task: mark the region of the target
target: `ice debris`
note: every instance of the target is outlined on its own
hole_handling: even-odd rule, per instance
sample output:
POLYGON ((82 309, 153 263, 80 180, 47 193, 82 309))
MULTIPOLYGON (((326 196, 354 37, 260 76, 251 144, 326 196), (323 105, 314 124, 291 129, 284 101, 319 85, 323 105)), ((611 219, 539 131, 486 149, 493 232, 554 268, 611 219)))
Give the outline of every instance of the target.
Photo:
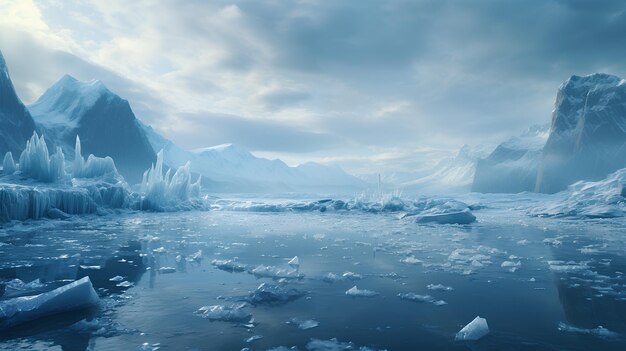
POLYGON ((267 266, 259 265, 249 272, 259 278, 270 278, 279 279, 283 278, 290 279, 300 279, 305 276, 296 270, 290 269, 285 269, 273 266, 267 266))
POLYGON ((455 336, 455 340, 460 341, 468 340, 471 341, 479 340, 481 338, 489 334, 489 328, 486 319, 478 316, 459 331, 455 336))
POLYGON ((221 270, 227 271, 230 272, 242 272, 246 270, 248 266, 237 262, 233 260, 213 260, 211 263, 212 265, 221 270))
POLYGON ((618 336, 618 334, 607 329, 602 326, 599 326, 595 328, 588 329, 584 328, 580 328, 569 325, 563 322, 559 322, 558 326, 558 330, 561 331, 582 334, 587 334, 592 335, 603 338, 614 338, 618 336))
POLYGON ((245 303, 241 304, 214 305, 204 306, 195 311, 194 314, 203 318, 215 321, 219 321, 239 323, 244 323, 250 321, 251 314, 244 309, 246 305, 245 303))
POLYGON ((348 296, 357 297, 373 297, 379 295, 377 292, 369 290, 363 289, 359 289, 356 285, 351 288, 344 293, 348 296))
POLYGON ((291 318, 285 323, 287 324, 295 326, 299 329, 302 330, 306 330, 314 328, 318 326, 319 326, 319 322, 316 321, 311 319, 307 319, 291 318))
POLYGON ((454 290, 451 286, 447 286, 440 284, 428 284, 426 289, 433 290, 446 291, 450 291, 454 290))
POLYGON ((442 300, 438 300, 433 297, 429 295, 421 295, 414 293, 410 292, 408 293, 399 293, 398 296, 400 299, 412 301, 417 302, 423 302, 432 304, 438 306, 442 306, 447 304, 448 303, 442 300))
POLYGON ((252 305, 268 304, 269 305, 278 305, 288 303, 306 295, 306 293, 294 288, 288 288, 283 286, 265 283, 262 283, 244 299, 252 305))
POLYGON ((99 304, 99 298, 93 287, 89 277, 83 277, 83 278, 48 292, 32 296, 26 296, 0 301, 0 327, 7 328, 43 317, 50 315, 79 309, 94 306, 99 304))

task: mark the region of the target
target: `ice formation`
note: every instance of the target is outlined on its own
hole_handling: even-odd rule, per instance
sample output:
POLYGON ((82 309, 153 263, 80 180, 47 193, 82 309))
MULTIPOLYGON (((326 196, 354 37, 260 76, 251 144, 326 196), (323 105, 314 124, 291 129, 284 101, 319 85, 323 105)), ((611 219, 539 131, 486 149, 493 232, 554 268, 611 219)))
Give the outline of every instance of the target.
POLYGON ((262 283, 244 299, 252 305, 258 305, 262 304, 271 305, 281 305, 297 299, 307 294, 294 288, 288 288, 278 285, 262 283))
POLYGON ((384 196, 378 199, 373 199, 362 196, 348 200, 332 199, 325 199, 308 202, 269 203, 251 202, 243 202, 220 200, 216 201, 211 207, 216 210, 246 211, 253 212, 296 212, 359 211, 370 213, 397 213, 400 217, 414 220, 418 223, 451 224, 468 224, 473 222, 477 219, 471 212, 469 205, 456 200, 443 198, 423 197, 416 200, 403 199, 396 196, 384 196))
POLYGON ((357 297, 374 297, 380 294, 377 293, 377 292, 369 290, 363 289, 359 289, 356 285, 351 288, 344 293, 348 296, 357 297))
POLYGON ((85 277, 76 281, 46 293, 33 296, 18 297, 0 302, 0 327, 7 328, 50 315, 98 305, 99 298, 93 287, 89 277, 85 277))
POLYGON ((3 159, 3 174, 8 175, 15 173, 17 170, 17 168, 11 152, 10 151, 5 154, 5 155, 3 159))
POLYGON ((359 347, 355 346, 353 342, 342 342, 335 338, 327 340, 313 339, 308 343, 307 343, 306 347, 308 351, 348 351, 352 350, 359 351, 374 351, 373 349, 366 347, 359 347))
POLYGON ((431 290, 446 291, 450 291, 454 290, 453 287, 440 284, 428 284, 427 287, 427 289, 431 290))
POLYGON ((193 313, 197 315, 197 316, 214 321, 223 321, 228 322, 243 323, 249 321, 251 314, 244 309, 246 305, 244 302, 243 304, 219 305, 203 306, 193 313))
POLYGON ((262 277, 267 278, 272 278, 276 279, 285 278, 299 279, 305 276, 294 269, 285 269, 273 266, 266 266, 260 265, 250 271, 250 273, 260 278, 262 277))
POLYGON ((319 322, 316 321, 311 319, 307 319, 291 318, 285 323, 287 324, 295 326, 299 329, 302 330, 306 330, 314 328, 318 326, 319 326, 319 322))
POLYGON ((246 270, 248 266, 237 262, 233 260, 214 260, 210 263, 214 266, 219 269, 230 272, 242 272, 246 270))
POLYGON ((438 300, 433 297, 429 295, 421 295, 410 292, 408 293, 402 293, 398 294, 398 298, 405 300, 417 302, 423 302, 432 304, 438 306, 442 306, 447 304, 448 303, 442 300, 438 300))
POLYGON ((603 338, 614 338, 618 336, 618 334, 602 326, 597 326, 599 327, 589 329, 576 327, 567 324, 563 322, 559 322, 558 326, 558 330, 562 331, 567 332, 582 334, 587 334, 592 335, 603 338))
POLYGON ((143 209, 160 211, 178 208, 182 206, 193 208, 191 201, 199 197, 201 177, 198 177, 197 181, 193 183, 191 178, 190 164, 188 163, 176 170, 172 177, 170 169, 163 175, 163 149, 157 153, 157 161, 144 173, 141 188, 142 197, 138 208, 143 209))
POLYGON ((468 340, 471 341, 479 340, 481 338, 489 334, 489 328, 486 319, 478 316, 459 331, 455 336, 455 340, 460 341, 468 340))
POLYGON ((171 178, 169 170, 165 176, 162 175, 162 156, 153 168, 145 173, 147 178, 143 185, 144 192, 140 194, 132 193, 129 186, 118 172, 112 158, 89 155, 86 162, 82 156, 80 137, 76 137, 74 161, 66 168, 64 152, 58 147, 53 155, 49 155, 44 135, 40 136, 35 132, 28 141, 25 149, 20 156, 20 162, 16 165, 10 153, 6 154, 3 161, 3 171, 0 180, 0 222, 41 218, 64 219, 71 215, 98 213, 104 213, 112 209, 121 209, 126 208, 163 211, 194 209, 203 208, 203 201, 199 199, 200 187, 200 178, 192 184, 188 166, 179 168, 171 178))

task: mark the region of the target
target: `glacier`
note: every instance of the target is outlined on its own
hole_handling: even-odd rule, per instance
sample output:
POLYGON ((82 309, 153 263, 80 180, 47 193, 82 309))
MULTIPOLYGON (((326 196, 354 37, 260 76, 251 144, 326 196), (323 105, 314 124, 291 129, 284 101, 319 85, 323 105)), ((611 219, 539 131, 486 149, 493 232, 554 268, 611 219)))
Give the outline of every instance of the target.
POLYGON ((163 165, 162 152, 157 164, 145 172, 145 178, 140 191, 136 193, 119 173, 112 158, 89 155, 85 161, 82 155, 80 137, 76 137, 74 153, 75 157, 71 164, 66 164, 64 153, 60 147, 56 147, 55 153, 50 156, 44 136, 34 132, 20 156, 19 163, 15 164, 11 153, 7 152, 3 160, 3 170, 0 179, 0 222, 8 222, 14 220, 40 219, 44 218, 63 219, 71 215, 96 214, 105 214, 117 209, 129 209, 155 211, 172 211, 204 208, 204 202, 200 197, 200 179, 192 183, 189 165, 178 168, 172 177, 170 169, 164 176, 162 172, 163 165))
POLYGON ((607 176, 605 179, 597 181, 579 181, 569 186, 567 190, 561 192, 553 195, 550 199, 529 210, 529 214, 536 216, 578 218, 607 218, 622 217, 626 216, 626 167, 607 176))

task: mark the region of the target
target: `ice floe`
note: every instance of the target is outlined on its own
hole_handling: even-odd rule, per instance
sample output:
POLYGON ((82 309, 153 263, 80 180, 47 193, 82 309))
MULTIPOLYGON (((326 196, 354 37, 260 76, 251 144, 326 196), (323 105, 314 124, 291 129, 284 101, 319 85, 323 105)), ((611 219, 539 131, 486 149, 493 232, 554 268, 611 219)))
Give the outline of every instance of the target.
POLYGON ((265 283, 262 283, 244 299, 246 301, 253 305, 267 304, 270 305, 281 305, 297 299, 306 295, 306 293, 294 288, 289 288, 284 286, 265 283))
POLYGON ((490 333, 486 319, 478 316, 477 317, 460 330, 455 336, 455 340, 460 341, 466 341, 464 340, 473 341, 478 340, 490 333))
POLYGON ((0 327, 7 328, 43 317, 54 314, 95 306, 99 304, 99 298, 93 287, 89 277, 85 277, 48 292, 32 296, 26 296, 0 301, 0 327))
POLYGON ((249 321, 252 315, 247 311, 245 309, 246 303, 240 304, 214 305, 200 307, 194 314, 203 318, 215 321, 219 321, 239 323, 244 323, 249 321))
POLYGON ((417 302, 421 302, 428 303, 432 304, 436 306, 442 306, 447 304, 448 303, 443 300, 438 300, 435 298, 429 295, 421 295, 414 293, 411 292, 407 293, 399 293, 398 296, 400 299, 417 302))
POLYGON ((376 292, 371 290, 363 289, 359 289, 356 285, 351 288, 344 293, 348 296, 357 297, 374 297, 379 295, 380 294, 376 292))
POLYGON ((291 318, 285 323, 287 324, 295 326, 299 329, 302 330, 306 330, 314 328, 318 326, 319 326, 319 322, 315 321, 316 320, 309 319, 291 318))

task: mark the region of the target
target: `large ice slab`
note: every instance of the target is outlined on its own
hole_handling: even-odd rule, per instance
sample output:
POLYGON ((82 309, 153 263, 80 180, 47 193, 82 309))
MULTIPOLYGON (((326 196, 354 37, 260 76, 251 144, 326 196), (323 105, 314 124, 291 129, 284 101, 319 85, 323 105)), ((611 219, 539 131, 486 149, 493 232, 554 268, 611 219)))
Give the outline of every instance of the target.
POLYGON ((462 340, 466 340, 473 341, 478 340, 490 333, 489 332, 489 328, 486 319, 478 316, 477 317, 460 330, 455 336, 455 340, 461 341, 462 340))
POLYGON ((8 300, 0 301, 0 327, 5 328, 11 327, 43 317, 69 311, 98 305, 99 298, 93 287, 89 277, 85 277, 76 281, 51 291, 37 295, 20 297, 8 300))

